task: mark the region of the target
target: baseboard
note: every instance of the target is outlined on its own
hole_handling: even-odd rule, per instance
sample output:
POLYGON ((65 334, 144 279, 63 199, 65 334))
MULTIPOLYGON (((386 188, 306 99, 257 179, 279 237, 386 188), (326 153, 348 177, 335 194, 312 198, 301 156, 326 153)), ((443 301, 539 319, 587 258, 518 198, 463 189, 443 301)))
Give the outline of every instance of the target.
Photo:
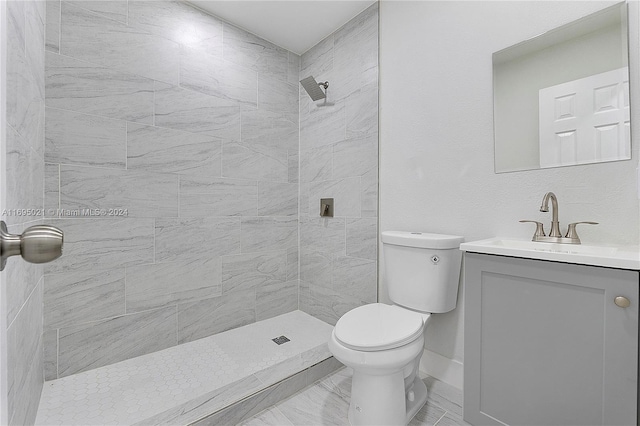
POLYGON ((420 371, 438 380, 449 384, 461 390, 463 387, 463 363, 459 361, 450 359, 439 354, 425 349, 420 361, 420 371))

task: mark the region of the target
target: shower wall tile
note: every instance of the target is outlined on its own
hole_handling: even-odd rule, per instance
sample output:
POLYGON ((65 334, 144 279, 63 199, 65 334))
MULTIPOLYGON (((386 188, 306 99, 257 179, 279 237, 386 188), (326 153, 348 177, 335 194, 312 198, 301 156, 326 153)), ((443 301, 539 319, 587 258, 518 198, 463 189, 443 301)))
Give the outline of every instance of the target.
POLYGON ((58 372, 61 377, 95 368, 167 348, 176 344, 176 307, 169 307, 160 309, 122 316, 98 322, 60 329, 59 336, 58 372))
POLYGON ((315 77, 317 81, 322 81, 326 80, 326 73, 333 70, 334 42, 335 34, 331 34, 308 51, 301 56, 300 67, 300 80, 311 75, 315 77))
POLYGON ((300 56, 292 52, 288 52, 287 77, 287 82, 297 86, 300 80, 299 76, 300 68, 300 56))
MULTIPOLYGON (((65 231, 65 256, 51 264, 19 272, 33 276, 45 270, 52 281, 45 288, 45 320, 50 328, 45 334, 46 377, 50 379, 103 365, 181 342, 186 342, 298 308, 298 210, 300 93, 299 82, 300 57, 179 1, 51 1, 45 7, 51 23, 45 29, 26 25, 26 16, 39 10, 13 1, 12 59, 9 69, 11 87, 26 88, 8 95, 10 125, 16 129, 16 169, 32 170, 40 163, 45 170, 39 190, 17 194, 51 210, 47 220, 65 231), (88 216, 84 208, 128 208, 128 217, 88 216), (41 38, 41 55, 27 44, 28 38, 41 38), (44 62, 40 78, 29 67, 44 62)), ((18 313, 34 286, 14 288, 12 317, 18 313)), ((310 103, 304 98, 302 106, 309 112, 310 103)), ((339 106, 344 124, 344 104, 339 106)))
POLYGON ((61 0, 45 0, 46 7, 45 40, 45 46, 46 50, 57 53, 59 53, 59 48, 61 8, 61 0))
POLYGON ((160 307, 171 306, 176 304, 193 302, 221 295, 221 262, 219 257, 198 260, 191 260, 183 262, 134 266, 126 269, 126 309, 127 313, 143 311, 160 307))
POLYGON ((259 74, 258 79, 258 104, 260 109, 280 113, 284 113, 293 115, 297 115, 299 107, 297 102, 290 102, 291 99, 298 99, 298 82, 292 84, 286 81, 275 80, 269 75, 259 74))
POLYGON ((246 290, 225 294, 216 298, 202 300, 194 303, 178 305, 178 343, 181 344, 255 322, 255 290, 246 290))
MULTIPOLYGON (((30 299, 43 274, 43 269, 42 265, 33 264, 15 258, 7 260, 6 273, 6 296, 7 300, 6 305, 7 310, 6 315, 7 324, 11 324, 16 318, 26 302, 30 299)), ((36 223, 27 223, 29 224, 11 225, 8 228, 8 232, 12 234, 21 234, 25 228, 36 223)))
POLYGON ((243 30, 225 23, 223 34, 224 58, 229 61, 251 69, 269 77, 275 79, 286 80, 288 68, 288 52, 284 49, 243 30))
POLYGON ((286 280, 289 281, 297 280, 299 277, 298 271, 299 269, 299 250, 297 244, 296 246, 287 248, 287 265, 286 280))
POLYGON ((58 330, 48 330, 43 333, 44 380, 46 381, 53 380, 58 378, 57 366, 58 344, 58 330))
POLYGON ((298 280, 281 283, 269 283, 259 286, 256 291, 256 320, 259 321, 277 316, 298 309, 298 280))
POLYGON ((306 248, 305 248, 301 249, 300 264, 300 279, 310 284, 323 287, 332 288, 332 282, 333 256, 334 255, 306 248))
MULTIPOLYGON (((299 193, 299 219, 301 224, 303 222, 304 218, 310 216, 309 201, 309 191, 310 183, 300 182, 299 184, 300 188, 299 193)), ((313 209, 314 216, 319 215, 320 204, 320 200, 317 200, 316 208, 313 209)))
POLYGON ((223 148, 222 173, 224 177, 287 182, 289 170, 288 159, 288 150, 284 148, 255 146, 248 144, 233 142, 224 142, 223 148))
POLYGON ((377 226, 377 218, 373 217, 354 218, 346 218, 346 252, 347 256, 373 260, 377 260, 378 231, 377 226))
POLYGON ((190 260, 208 258, 240 253, 240 218, 206 217, 208 218, 158 218, 155 222, 155 232, 156 262, 174 262, 178 261, 185 262, 190 260))
POLYGON ((127 21, 127 0, 66 0, 64 1, 76 6, 82 8, 119 22, 126 23, 127 21))
POLYGON ((290 150, 298 150, 298 146, 299 140, 298 135, 299 129, 296 105, 296 113, 281 113, 263 110, 261 105, 261 109, 242 113, 242 122, 241 131, 243 143, 252 146, 257 146, 279 148, 286 148, 290 150))
POLYGON ((341 315, 353 308, 377 300, 377 276, 378 116, 378 4, 371 6, 303 55, 300 64, 300 79, 312 75, 319 81, 329 80, 326 101, 311 101, 304 91, 300 90, 300 173, 299 203, 300 225, 300 281, 299 308, 333 325, 341 315), (320 198, 335 198, 334 218, 319 218, 320 198))
POLYGON ((326 106, 322 106, 318 107, 312 106, 313 110, 307 115, 301 117, 300 124, 300 144, 301 150, 310 149, 332 144, 346 139, 346 125, 344 101, 332 102, 326 106))
POLYGON ((44 327, 48 330, 77 325, 82 323, 114 317, 125 313, 125 274, 123 269, 114 269, 116 270, 84 271, 46 275, 44 290, 44 327))
MULTIPOLYGON (((42 76, 42 70, 37 68, 42 60, 34 54, 24 48, 24 37, 29 37, 28 41, 39 34, 32 34, 31 28, 24 28, 24 23, 13 26, 10 21, 9 26, 15 28, 19 25, 23 25, 21 31, 27 31, 22 35, 15 35, 10 28, 7 45, 7 107, 7 123, 23 137, 27 145, 35 150, 40 156, 43 152, 44 102, 44 96, 42 76)), ((27 2, 9 2, 9 6, 15 3, 25 3, 25 9, 27 2)))
MULTIPOLYGON (((300 151, 300 179, 304 182, 309 182, 329 180, 333 177, 332 170, 334 147, 335 146, 330 145, 300 151)), ((357 159, 356 163, 349 164, 350 167, 358 167, 358 163, 361 159, 357 159)), ((343 161, 337 158, 336 161, 343 161)), ((353 157, 349 160, 353 161, 353 157)))
MULTIPOLYGON (((8 210, 41 209, 44 205, 44 85, 45 3, 29 0, 4 2, 5 12, 1 23, 4 37, 0 48, 6 56, 6 102, 0 108, 6 116, 7 125, 3 136, 3 175, 7 175, 3 185, 6 197, 3 208, 8 210)), ((3 283, 6 287, 4 297, 7 345, 6 374, 4 387, 6 402, 4 418, 8 424, 34 424, 44 380, 43 337, 43 266, 22 261, 18 258, 8 259, 4 272, 3 283)), ((42 223, 40 211, 26 215, 4 214, 2 220, 8 223, 8 233, 21 234, 27 227, 42 223)))
POLYGON ((336 99, 342 99, 355 91, 373 83, 377 85, 378 75, 378 5, 374 4, 335 33, 334 54, 334 63, 335 79, 341 83, 334 88, 332 92, 336 99))
POLYGON ((378 99, 378 87, 376 81, 359 89, 352 93, 346 98, 345 103, 346 137, 351 138, 375 135, 377 140, 378 124, 378 115, 377 111, 378 99))
POLYGON ((310 212, 315 211, 321 198, 334 198, 334 217, 361 217, 361 181, 359 177, 336 180, 312 182, 309 191, 310 212))
POLYGON ((5 185, 6 191, 6 209, 36 209, 32 212, 27 211, 22 215, 7 215, 2 219, 9 225, 39 219, 38 210, 43 208, 43 186, 44 164, 41 158, 26 144, 24 139, 13 129, 8 126, 6 144, 6 181, 5 185))
POLYGON ((109 1, 101 2, 87 1, 70 3, 65 0, 62 4, 60 44, 60 52, 65 55, 114 69, 173 84, 177 84, 179 80, 179 44, 161 37, 134 29, 126 25, 126 2, 115 2, 109 1), (118 22, 109 17, 102 16, 82 8, 91 5, 101 6, 106 5, 124 6, 124 21, 118 22))
POLYGON ((14 54, 10 45, 8 49, 7 74, 7 124, 23 138, 25 144, 41 156, 44 149, 44 100, 43 93, 36 85, 38 77, 32 73, 30 64, 24 54, 18 55, 14 54))
MULTIPOLYGON (((126 210, 125 215, 129 217, 178 217, 178 177, 174 175, 142 172, 125 170, 118 170, 68 166, 62 165, 60 171, 60 203, 61 209, 80 211, 84 209, 99 209, 106 212, 112 209, 126 210)), ((106 215, 110 213, 99 213, 106 215)))
POLYGON ((286 249, 297 245, 298 237, 298 221, 296 217, 258 217, 256 218, 242 218, 241 245, 243 254, 244 253, 279 250, 286 249))
POLYGON ((335 291, 329 288, 310 285, 308 294, 304 296, 304 311, 332 325, 336 324, 337 320, 347 312, 355 308, 367 303, 358 297, 351 297, 335 291))
MULTIPOLYGON (((8 38, 7 43, 10 48, 17 48, 24 56, 25 46, 25 27, 26 23, 25 16, 25 8, 26 2, 7 2, 7 36, 8 38)), ((10 52, 15 54, 16 52, 10 52)))
POLYGON ((151 124, 153 120, 153 103, 154 97, 153 80, 82 61, 73 58, 46 52, 46 106, 108 117, 151 124))
POLYGON ((180 57, 180 85, 185 88, 213 96, 236 101, 245 108, 252 109, 257 108, 257 73, 254 71, 225 60, 217 56, 204 54, 201 50, 182 47, 180 57))
POLYGON ((333 147, 332 179, 340 179, 357 176, 362 176, 376 169, 378 164, 378 136, 376 132, 373 135, 362 138, 354 139, 350 139, 336 143, 333 147))
POLYGON ((45 266, 45 273, 56 273, 83 270, 118 268, 134 265, 153 262, 154 230, 154 219, 116 218, 98 218, 84 219, 70 218, 68 219, 50 219, 48 223, 61 229, 65 233, 64 256, 45 266))
POLYGON ((362 217, 378 217, 378 167, 364 174, 361 178, 361 183, 362 217))
POLYGON ((196 9, 183 2, 175 2, 163 1, 151 2, 147 0, 128 0, 128 22, 129 26, 157 35, 189 47, 201 49, 209 54, 222 56, 223 22, 209 15, 196 9))
POLYGON ((44 177, 44 203, 45 217, 58 217, 59 201, 59 164, 45 164, 44 177))
POLYGON ((14 321, 7 329, 7 358, 8 372, 7 376, 9 424, 25 424, 32 423, 35 419, 44 377, 43 373, 44 369, 42 334, 42 278, 14 321))
POLYGON ((155 98, 154 102, 155 110, 154 120, 156 126, 164 127, 196 133, 205 133, 220 138, 234 140, 240 140, 240 108, 236 102, 165 84, 156 82, 155 98))
POLYGON ((270 182, 267 181, 263 182, 258 182, 258 216, 297 216, 298 196, 298 185, 290 183, 270 182))
POLYGON ((33 79, 34 86, 38 91, 40 100, 44 92, 44 84, 43 80, 44 72, 44 59, 45 35, 44 22, 45 16, 44 3, 41 1, 27 1, 24 6, 25 18, 25 52, 34 80, 33 79))
POLYGON ((277 288, 282 287, 286 280, 286 265, 287 259, 286 251, 280 251, 282 252, 254 254, 246 254, 222 257, 222 282, 223 294, 240 291, 254 290, 271 285, 272 287, 277 288))
POLYGON ((180 179, 180 217, 234 216, 256 216, 257 212, 258 192, 258 186, 256 181, 219 178, 202 178, 185 176, 180 179))
POLYGON ((126 121, 112 119, 52 108, 46 108, 45 133, 45 161, 52 163, 59 163, 123 169, 127 166, 126 121))
POLYGON ((333 290, 341 295, 346 295, 357 298, 366 303, 374 303, 377 299, 377 265, 375 260, 362 259, 343 256, 337 256, 333 264, 333 290))
MULTIPOLYGON (((328 253, 345 253, 345 218, 332 218, 308 217, 300 219, 300 244, 302 248, 328 253)), ((318 200, 317 210, 319 211, 319 202, 318 200)))
POLYGON ((288 149, 287 159, 288 158, 288 183, 294 183, 298 184, 300 180, 299 175, 299 164, 300 158, 298 150, 293 151, 288 149))
POLYGON ((27 111, 29 104, 29 98, 33 98, 36 86, 35 80, 27 59, 25 49, 25 2, 7 2, 7 61, 6 70, 7 74, 6 95, 6 108, 7 124, 18 132, 24 127, 23 123, 27 121, 27 111))
POLYGON ((126 136, 126 164, 128 169, 153 172, 187 174, 195 176, 212 177, 221 175, 221 164, 222 142, 214 137, 175 130, 131 123, 127 123, 126 136))

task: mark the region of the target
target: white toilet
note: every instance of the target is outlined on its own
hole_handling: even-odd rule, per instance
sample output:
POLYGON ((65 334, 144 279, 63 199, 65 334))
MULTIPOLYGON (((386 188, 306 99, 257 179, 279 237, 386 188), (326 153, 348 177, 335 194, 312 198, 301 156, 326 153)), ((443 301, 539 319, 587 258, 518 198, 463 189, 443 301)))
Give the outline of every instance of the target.
POLYGON ((389 296, 394 305, 377 303, 365 305, 349 311, 338 320, 329 342, 329 348, 334 357, 353 370, 351 397, 348 417, 351 425, 406 425, 427 401, 427 388, 417 374, 424 345, 424 331, 433 313, 443 313, 453 310, 456 306, 462 253, 458 248, 464 237, 423 233, 390 231, 382 233, 385 275, 389 296))

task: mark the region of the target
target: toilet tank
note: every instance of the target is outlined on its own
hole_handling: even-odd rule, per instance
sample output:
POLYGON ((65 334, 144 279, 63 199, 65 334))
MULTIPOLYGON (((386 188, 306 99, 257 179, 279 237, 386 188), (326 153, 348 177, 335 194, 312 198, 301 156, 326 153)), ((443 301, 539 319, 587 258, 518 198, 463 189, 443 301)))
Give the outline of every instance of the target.
POLYGON ((465 239, 459 236, 414 232, 387 231, 381 233, 385 271, 385 279, 390 299, 395 304, 419 311, 433 313, 442 313, 450 311, 456 307, 462 255, 458 245, 465 239))

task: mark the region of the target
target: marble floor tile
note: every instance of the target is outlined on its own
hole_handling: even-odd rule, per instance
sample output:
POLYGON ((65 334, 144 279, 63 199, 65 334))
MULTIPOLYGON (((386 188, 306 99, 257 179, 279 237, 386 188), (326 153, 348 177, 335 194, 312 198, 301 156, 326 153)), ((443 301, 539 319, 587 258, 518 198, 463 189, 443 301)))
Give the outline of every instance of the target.
POLYGON ((349 402, 337 394, 330 391, 321 386, 315 385, 290 398, 276 405, 291 422, 296 425, 347 425, 349 424, 346 414, 349 406, 349 402))
MULTIPOLYGON (((243 422, 242 425, 252 426, 293 425, 299 426, 306 425, 350 425, 347 416, 350 398, 352 370, 348 368, 341 368, 333 373, 287 399, 266 409, 243 422)), ((412 426, 468 426, 458 411, 461 403, 461 390, 427 376, 422 377, 429 390, 429 397, 427 402, 408 425, 412 426), (451 412, 441 406, 450 406, 451 412)))
POLYGON ((284 414, 276 407, 272 407, 260 413, 251 419, 247 421, 242 423, 243 426, 294 426, 284 414))

